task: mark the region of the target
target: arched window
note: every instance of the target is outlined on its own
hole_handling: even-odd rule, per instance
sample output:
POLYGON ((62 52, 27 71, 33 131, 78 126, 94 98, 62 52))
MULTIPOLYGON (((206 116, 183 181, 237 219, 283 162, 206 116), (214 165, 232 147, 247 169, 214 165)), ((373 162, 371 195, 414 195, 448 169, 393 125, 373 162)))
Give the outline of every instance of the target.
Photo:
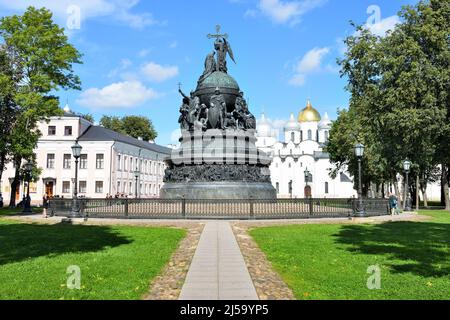
POLYGON ((293 132, 291 132, 291 141, 294 142, 295 138, 295 133, 293 132))
POLYGON ((325 131, 325 142, 327 142, 329 138, 329 131, 325 131))
POLYGON ((329 183, 327 182, 325 182, 325 194, 328 194, 329 192, 329 183))
POLYGON ((312 140, 312 130, 308 130, 308 140, 312 140))
POLYGON ((278 195, 279 193, 279 182, 276 182, 276 191, 278 195))
POLYGON ((303 131, 300 131, 300 141, 303 141, 303 131))
POLYGON ((320 132, 316 131, 316 141, 319 142, 319 133, 320 132))

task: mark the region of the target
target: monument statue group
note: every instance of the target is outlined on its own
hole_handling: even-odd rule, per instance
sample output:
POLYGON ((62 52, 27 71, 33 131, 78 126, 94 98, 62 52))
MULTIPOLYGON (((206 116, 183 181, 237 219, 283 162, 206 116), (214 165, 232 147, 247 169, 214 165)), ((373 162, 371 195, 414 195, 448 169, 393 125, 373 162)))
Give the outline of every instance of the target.
POLYGON ((226 33, 220 35, 220 26, 216 26, 217 33, 208 35, 209 40, 214 38, 214 50, 207 55, 204 64, 204 70, 197 82, 197 88, 188 95, 183 92, 180 83, 178 90, 182 97, 182 102, 178 121, 181 129, 180 147, 174 150, 171 156, 167 161, 168 165, 165 176, 165 184, 161 191, 161 198, 216 199, 248 199, 252 198, 271 199, 276 197, 276 192, 270 182, 270 174, 269 170, 270 158, 256 148, 256 121, 237 82, 228 74, 227 56, 235 63, 234 55, 226 33))

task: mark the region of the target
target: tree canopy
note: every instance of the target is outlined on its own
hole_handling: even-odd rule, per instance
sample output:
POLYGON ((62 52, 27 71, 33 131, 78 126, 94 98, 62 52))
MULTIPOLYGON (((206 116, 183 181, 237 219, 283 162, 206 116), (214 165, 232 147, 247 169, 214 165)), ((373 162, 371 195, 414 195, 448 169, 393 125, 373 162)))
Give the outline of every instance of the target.
MULTIPOLYGON (((0 172, 3 172, 6 160, 10 157, 16 166, 16 174, 12 184, 11 193, 15 192, 20 176, 20 167, 23 159, 33 161, 34 155, 33 151, 36 146, 40 133, 37 129, 38 121, 44 120, 51 116, 63 114, 59 106, 59 99, 52 92, 61 89, 81 89, 81 82, 78 76, 73 72, 73 64, 81 63, 81 54, 68 41, 63 29, 53 22, 52 13, 45 8, 37 9, 30 6, 23 15, 8 16, 0 18, 0 36, 4 42, 0 45, 0 66, 1 70, 0 79, 0 101, 2 112, 0 127, 9 129, 6 133, 2 132, 2 137, 6 143, 0 144, 0 156, 5 155, 4 161, 0 161, 0 172), (11 115, 7 117, 3 117, 7 113, 11 115)), ((10 205, 14 205, 15 197, 11 195, 11 201, 10 205)))
POLYGON ((115 131, 123 134, 131 136, 135 138, 141 138, 145 140, 153 140, 157 137, 157 133, 154 128, 151 120, 144 116, 125 116, 121 118, 116 116, 108 116, 104 115, 100 121, 100 125, 104 127, 115 131))
POLYGON ((412 161, 414 173, 421 173, 422 179, 438 165, 448 168, 450 137, 449 133, 450 55, 450 1, 420 1, 416 6, 405 6, 399 13, 402 22, 383 37, 374 35, 366 28, 355 25, 356 33, 346 39, 347 51, 344 58, 337 61, 341 67, 341 76, 348 79, 347 89, 351 94, 349 109, 340 113, 337 121, 333 123, 327 149, 337 169, 347 165, 352 174, 356 174, 355 158, 352 149, 357 141, 366 145, 366 155, 364 159, 364 181, 377 183, 395 181, 397 173, 402 171, 402 161, 407 158, 412 161))

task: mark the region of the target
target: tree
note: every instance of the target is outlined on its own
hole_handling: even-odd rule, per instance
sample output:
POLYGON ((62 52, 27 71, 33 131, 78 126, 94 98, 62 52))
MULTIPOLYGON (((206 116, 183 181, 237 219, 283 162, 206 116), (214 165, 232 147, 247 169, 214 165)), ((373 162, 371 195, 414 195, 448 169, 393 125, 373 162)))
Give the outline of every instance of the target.
POLYGON ((11 143, 11 131, 17 109, 17 107, 14 101, 14 78, 15 74, 13 69, 11 68, 12 64, 4 48, 0 48, 0 182, 2 179, 2 174, 5 169, 10 151, 11 143))
POLYGON ((11 62, 11 69, 16 71, 20 76, 15 83, 14 102, 18 106, 17 115, 11 130, 11 156, 16 168, 16 173, 11 186, 11 197, 10 206, 15 206, 15 191, 20 181, 20 168, 23 159, 31 159, 40 134, 37 129, 37 122, 54 115, 62 114, 57 97, 50 94, 51 91, 61 89, 81 89, 80 79, 73 73, 72 64, 81 63, 81 54, 69 43, 63 29, 53 22, 51 12, 45 8, 37 9, 30 6, 22 16, 16 15, 0 18, 0 35, 4 41, 4 48, 11 62))
POLYGON ((81 114, 80 116, 84 119, 92 123, 96 122, 95 121, 93 115, 89 113, 85 114, 81 114))
POLYGON ((150 119, 146 117, 142 116, 126 116, 121 118, 114 116, 104 116, 100 119, 100 124, 104 127, 115 131, 123 134, 131 136, 135 138, 141 138, 145 140, 154 140, 157 136, 157 132, 156 132, 150 119))
MULTIPOLYGON (((348 49, 345 57, 337 62, 342 66, 341 75, 348 78, 347 90, 351 93, 349 112, 353 116, 353 128, 359 128, 362 141, 369 147, 368 162, 372 167, 368 170, 369 178, 380 181, 392 181, 396 187, 396 174, 403 171, 401 162, 408 157, 413 163, 415 172, 430 173, 443 158, 438 156, 440 145, 448 145, 448 133, 449 53, 449 1, 419 1, 416 6, 405 6, 399 14, 403 21, 384 37, 375 36, 368 30, 356 25, 357 33, 345 39, 348 49)), ((329 149, 332 159, 337 159, 345 153, 335 146, 329 149)), ((345 134, 345 130, 336 125, 335 134, 345 134)), ((348 149, 346 162, 351 162, 348 149)))

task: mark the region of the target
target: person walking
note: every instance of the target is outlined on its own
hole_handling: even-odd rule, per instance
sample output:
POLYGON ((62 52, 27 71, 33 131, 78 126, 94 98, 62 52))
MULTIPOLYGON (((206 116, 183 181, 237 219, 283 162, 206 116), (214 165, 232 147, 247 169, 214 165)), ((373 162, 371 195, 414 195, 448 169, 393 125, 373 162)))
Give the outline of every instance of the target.
POLYGON ((398 214, 398 200, 396 196, 392 193, 391 193, 389 197, 389 206, 391 214, 391 215, 398 214))
POLYGON ((48 218, 48 214, 47 210, 48 212, 49 200, 47 194, 44 194, 43 199, 43 218, 48 218))

